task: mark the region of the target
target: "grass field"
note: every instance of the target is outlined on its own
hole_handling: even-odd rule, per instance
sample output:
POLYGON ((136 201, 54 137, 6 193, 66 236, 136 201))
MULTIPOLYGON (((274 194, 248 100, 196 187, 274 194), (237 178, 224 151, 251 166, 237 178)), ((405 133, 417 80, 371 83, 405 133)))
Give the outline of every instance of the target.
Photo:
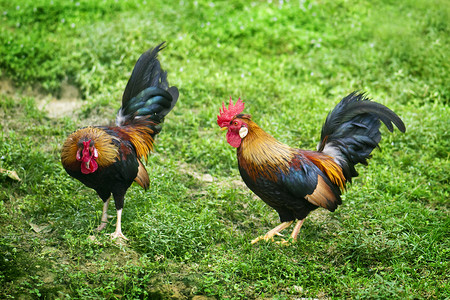
POLYGON ((178 1, 0 0, 0 169, 0 299, 292 299, 450 299, 449 277, 450 261, 450 165, 449 161, 450 139, 450 59, 450 4, 444 0, 374 1, 255 1, 178 1), (240 97, 246 101, 246 110, 261 127, 286 144, 306 149, 315 149, 325 117, 341 98, 355 90, 366 91, 370 97, 394 110, 406 122, 407 134, 383 132, 383 138, 368 166, 358 166, 359 176, 344 195, 343 204, 333 213, 318 209, 307 218, 296 244, 288 246, 262 242, 252 246, 249 241, 278 224, 278 215, 244 187, 237 169, 235 149, 228 145, 215 120, 222 102, 240 97), (159 57, 172 85, 178 86, 181 95, 176 107, 167 117, 147 166, 152 187, 146 192, 135 184, 127 192, 122 227, 129 242, 112 241, 107 234, 114 231, 115 218, 101 234, 93 231, 100 222, 102 203, 95 193, 67 175, 59 161, 60 148, 67 135, 81 126, 113 123, 126 82, 140 53, 166 40, 168 45, 159 57), (20 180, 11 178, 4 170, 15 171, 20 180))

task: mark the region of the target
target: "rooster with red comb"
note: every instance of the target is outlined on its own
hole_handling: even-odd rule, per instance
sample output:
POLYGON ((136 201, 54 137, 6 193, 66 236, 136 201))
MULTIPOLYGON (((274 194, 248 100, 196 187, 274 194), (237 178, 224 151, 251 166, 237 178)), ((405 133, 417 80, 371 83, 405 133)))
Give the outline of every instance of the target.
POLYGON ((102 214, 101 223, 97 228, 97 232, 106 228, 108 216, 107 212, 111 194, 113 197, 117 215, 116 228, 110 237, 128 240, 122 233, 121 220, 125 194, 134 181, 145 189, 149 188, 150 181, 148 173, 141 160, 146 160, 153 148, 154 140, 161 130, 165 116, 172 110, 176 103, 179 95, 178 89, 173 86, 169 87, 167 73, 163 70, 157 57, 159 52, 164 48, 163 43, 143 53, 136 63, 122 97, 122 105, 116 116, 116 126, 90 126, 79 129, 68 136, 61 149, 61 163, 68 174, 81 182, 88 187, 95 190, 104 203, 102 214))
MULTIPOLYGON (((354 166, 360 163, 366 165, 373 149, 377 147, 381 139, 380 126, 382 121, 392 133, 395 125, 401 132, 405 132, 405 126, 401 119, 391 110, 383 105, 372 101, 361 94, 354 92, 343 98, 328 115, 322 129, 321 138, 316 151, 311 151, 292 148, 280 142, 259 127, 248 114, 243 114, 244 104, 240 98, 234 105, 230 97, 228 108, 223 104, 217 119, 218 126, 227 131, 226 137, 229 144, 237 149, 238 166, 242 179, 249 188, 268 205, 278 212, 281 223, 264 235, 252 240, 252 243, 271 240, 296 221, 291 237, 295 242, 305 219, 309 213, 319 207, 325 208, 332 212, 342 203, 340 195, 352 178, 359 175, 354 166)), ((285 239, 281 243, 288 243, 285 239)))

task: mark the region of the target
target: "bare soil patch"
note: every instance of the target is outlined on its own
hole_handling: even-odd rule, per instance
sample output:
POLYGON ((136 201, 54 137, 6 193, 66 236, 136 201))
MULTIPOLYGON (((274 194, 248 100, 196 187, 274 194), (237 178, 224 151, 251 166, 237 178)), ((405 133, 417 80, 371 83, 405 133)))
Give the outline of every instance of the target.
POLYGON ((79 91, 77 87, 68 83, 66 80, 61 83, 60 96, 56 97, 53 95, 44 93, 39 86, 28 87, 23 89, 15 87, 14 83, 10 80, 5 78, 0 80, 0 95, 4 95, 12 97, 30 97, 35 99, 37 104, 38 108, 47 112, 49 117, 56 118, 66 116, 71 116, 73 112, 78 110, 83 104, 79 91))

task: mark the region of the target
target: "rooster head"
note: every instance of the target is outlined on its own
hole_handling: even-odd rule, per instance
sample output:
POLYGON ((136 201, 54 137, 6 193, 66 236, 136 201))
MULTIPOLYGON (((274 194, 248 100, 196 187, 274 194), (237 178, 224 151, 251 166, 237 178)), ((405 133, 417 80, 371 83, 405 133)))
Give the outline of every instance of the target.
POLYGON ((98 152, 94 145, 94 143, 90 138, 89 140, 81 141, 78 144, 78 150, 76 154, 76 159, 81 162, 81 172, 84 174, 89 174, 94 172, 98 169, 98 165, 96 161, 98 157, 98 152))
POLYGON ((222 103, 222 108, 219 115, 217 117, 217 122, 220 127, 224 130, 228 130, 226 135, 227 141, 230 145, 236 148, 240 146, 242 139, 247 135, 248 131, 248 125, 245 119, 250 119, 250 115, 241 114, 244 109, 244 102, 239 98, 235 105, 231 98, 227 109, 224 103, 222 103))

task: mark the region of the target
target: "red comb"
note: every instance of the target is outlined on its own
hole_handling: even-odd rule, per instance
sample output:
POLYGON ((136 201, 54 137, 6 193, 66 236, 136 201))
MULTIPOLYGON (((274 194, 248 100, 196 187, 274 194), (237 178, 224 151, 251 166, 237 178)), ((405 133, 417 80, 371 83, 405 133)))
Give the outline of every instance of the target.
POLYGON ((244 102, 239 98, 235 105, 232 100, 230 96, 229 106, 228 104, 228 109, 226 108, 224 103, 222 103, 222 110, 221 108, 220 113, 217 117, 217 122, 220 127, 225 127, 229 125, 229 123, 235 115, 240 114, 244 109, 244 102))

